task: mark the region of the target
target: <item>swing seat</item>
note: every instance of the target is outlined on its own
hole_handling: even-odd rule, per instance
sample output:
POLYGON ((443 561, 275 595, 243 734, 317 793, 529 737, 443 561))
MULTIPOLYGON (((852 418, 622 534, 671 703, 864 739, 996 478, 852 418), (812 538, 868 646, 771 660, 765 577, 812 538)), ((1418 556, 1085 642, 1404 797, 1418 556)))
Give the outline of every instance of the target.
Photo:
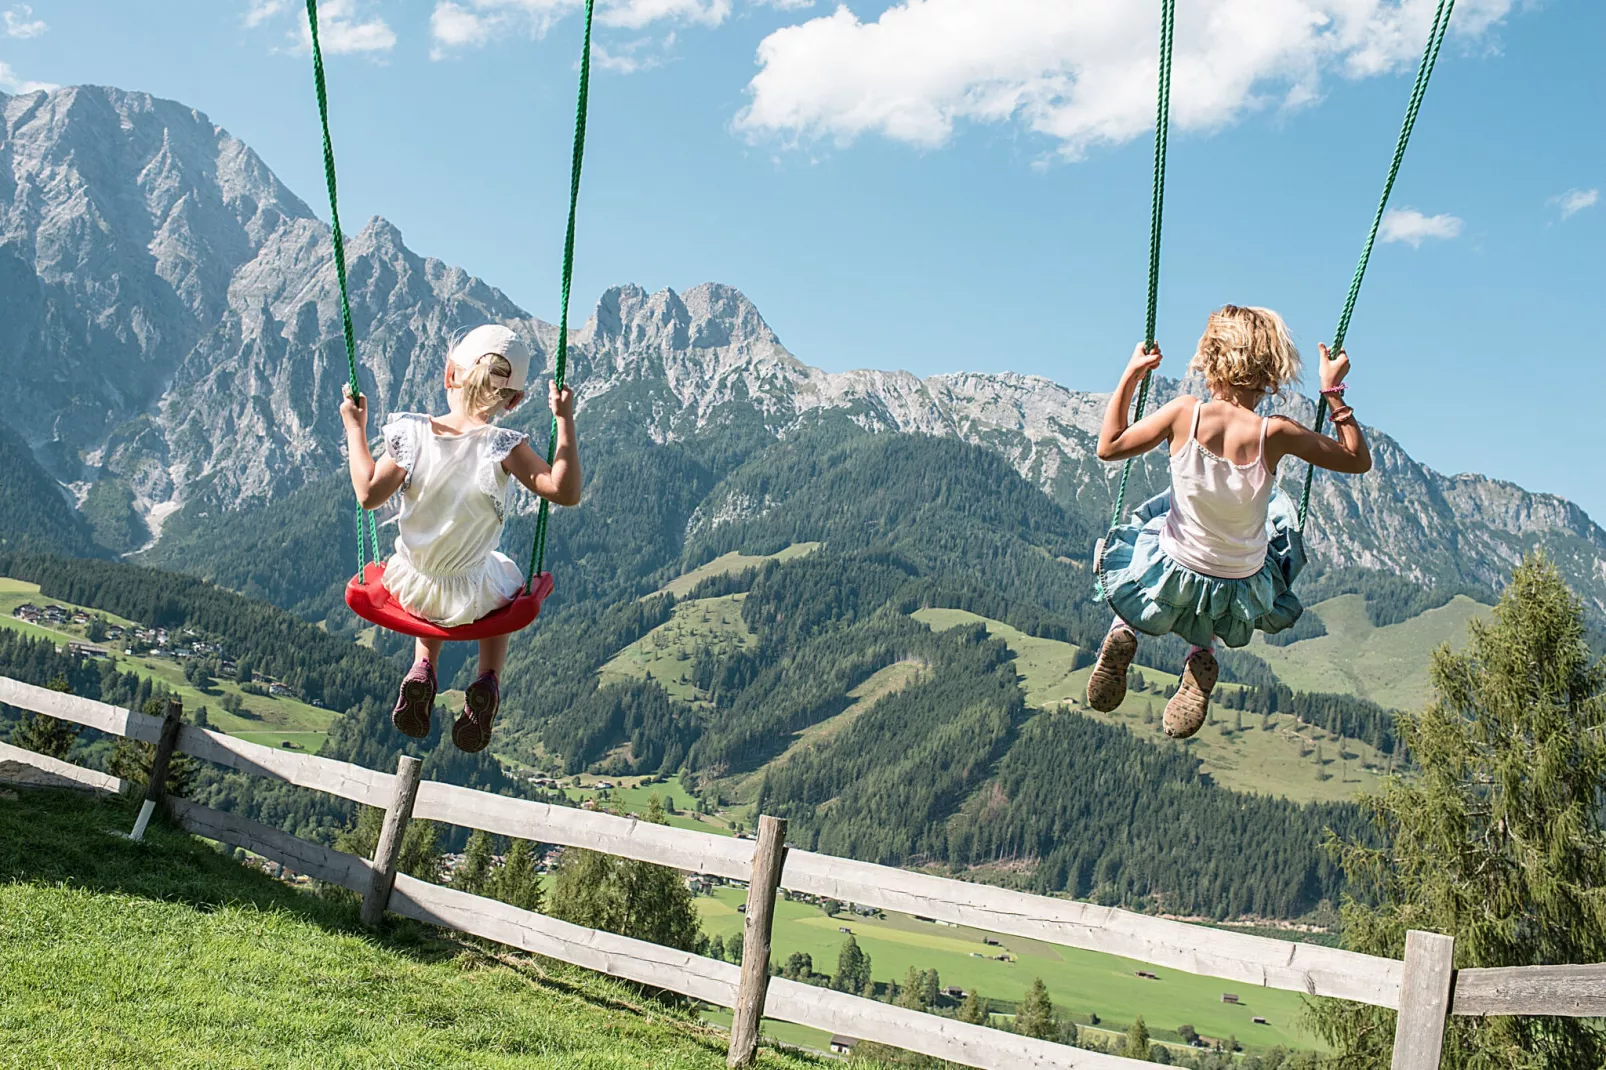
POLYGON ((468 624, 451 627, 442 627, 408 613, 390 594, 383 584, 385 564, 372 563, 365 566, 362 576, 352 578, 347 584, 345 598, 348 607, 359 617, 390 631, 418 638, 458 641, 478 640, 517 632, 529 626, 537 618, 544 600, 554 589, 553 576, 548 572, 537 574, 532 588, 522 589, 508 605, 468 624))

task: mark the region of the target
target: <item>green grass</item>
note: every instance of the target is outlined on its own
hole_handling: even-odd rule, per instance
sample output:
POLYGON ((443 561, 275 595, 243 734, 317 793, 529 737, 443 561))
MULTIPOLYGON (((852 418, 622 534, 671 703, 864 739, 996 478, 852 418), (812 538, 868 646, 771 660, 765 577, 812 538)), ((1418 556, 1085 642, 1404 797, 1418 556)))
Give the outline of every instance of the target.
POLYGON ((598 671, 602 682, 645 679, 649 674, 675 700, 695 705, 706 705, 706 699, 694 685, 691 674, 697 651, 707 648, 732 652, 750 647, 757 641, 741 617, 741 604, 747 595, 739 594, 683 602, 675 606, 671 619, 623 649, 598 671))
MULTIPOLYGON (((132 804, 63 792, 0 793, 0 1067, 189 1070, 193 1068, 455 1068, 570 1070, 715 1070, 725 1065, 725 1038, 683 1014, 587 971, 467 945, 428 928, 393 919, 377 937, 356 928, 354 905, 312 896, 241 866, 192 837, 157 824, 140 846, 107 833, 131 825, 132 804)), ((776 1070, 826 1065, 805 1056, 764 1050, 758 1065, 776 1070)))
POLYGON ((238 732, 233 734, 246 741, 281 749, 288 742, 296 745, 290 748, 313 754, 318 753, 327 737, 327 733, 319 732, 273 731, 262 731, 258 732, 238 732))
MULTIPOLYGON (((1294 1027, 1303 999, 1296 993, 1260 988, 1153 967, 1128 959, 1015 937, 1001 937, 1002 947, 984 945, 980 930, 921 922, 904 915, 888 914, 884 920, 841 914, 831 919, 816 906, 782 899, 776 905, 771 958, 779 963, 794 952, 808 952, 818 972, 833 973, 844 936, 837 928, 845 925, 872 960, 872 975, 876 981, 902 981, 908 969, 937 969, 943 986, 956 985, 992 999, 1014 1002, 1022 999, 1035 978, 1042 977, 1057 1008, 1084 1024, 1090 1012, 1098 1013, 1102 1028, 1124 1031, 1140 1013, 1160 1038, 1174 1040, 1176 1027, 1187 1022, 1209 1037, 1236 1035, 1246 1046, 1320 1048, 1319 1041, 1294 1027), (1236 992, 1243 1002, 1238 1007, 1219 1002, 1222 991, 1236 992), (977 957, 1006 951, 1016 960, 1009 962, 977 957), (1158 982, 1136 977, 1138 968, 1159 974, 1158 982), (1255 1016, 1268 1018, 1268 1026, 1252 1024, 1255 1016)), ((746 893, 732 887, 696 900, 706 933, 729 938, 742 932, 743 917, 736 909, 746 893)))
POLYGON ((1248 649, 1269 664, 1285 684, 1296 690, 1350 693, 1392 708, 1411 709, 1423 707, 1430 697, 1429 668, 1431 651, 1446 642, 1457 650, 1465 644, 1468 621, 1486 616, 1490 608, 1464 596, 1457 596, 1446 605, 1400 623, 1379 628, 1371 624, 1361 595, 1344 595, 1313 606, 1329 633, 1282 647, 1272 646, 1257 636, 1248 649))
MULTIPOLYGON (((1352 739, 1337 739, 1311 726, 1301 726, 1293 716, 1242 714, 1243 732, 1238 731, 1238 712, 1216 706, 1209 721, 1186 745, 1219 784, 1235 790, 1278 796, 1299 802, 1344 800, 1375 788, 1388 760, 1368 745, 1352 739), (1324 764, 1315 764, 1319 752, 1324 764)), ((1012 650, 1029 705, 1039 708, 1065 706, 1106 723, 1121 725, 1161 745, 1172 745, 1160 729, 1165 687, 1176 683, 1178 677, 1140 666, 1148 690, 1130 692, 1119 710, 1105 715, 1085 706, 1085 690, 1091 667, 1070 671, 1075 647, 1066 643, 1029 636, 1003 623, 958 609, 921 609, 912 616, 938 630, 978 621, 1012 650)), ((1218 693, 1225 694, 1237 689, 1237 685, 1221 684, 1218 693)))
POLYGON ((807 555, 819 547, 819 542, 804 542, 791 545, 772 555, 747 555, 732 551, 674 579, 646 598, 669 593, 681 599, 704 580, 716 576, 720 576, 757 567, 770 560, 786 561, 807 555))
MULTIPOLYGON (((241 691, 233 681, 219 678, 206 694, 199 691, 185 680, 181 663, 171 659, 113 653, 110 659, 122 672, 132 672, 174 691, 187 710, 194 711, 205 705, 211 724, 220 731, 276 746, 283 737, 302 742, 326 734, 335 714, 288 696, 251 695, 241 691), (242 712, 239 716, 222 709, 222 698, 230 693, 242 701, 242 712), (259 737, 275 732, 282 733, 270 741, 259 737)), ((70 642, 88 642, 83 626, 67 625, 57 630, 26 623, 10 615, 17 607, 26 603, 52 603, 104 617, 109 623, 122 627, 134 626, 132 621, 88 607, 40 595, 38 585, 9 578, 0 578, 0 626, 61 645, 70 642)), ((97 644, 112 649, 107 643, 97 644)))
POLYGON ((564 786, 564 795, 577 802, 600 797, 597 783, 605 782, 615 785, 608 792, 608 804, 626 813, 641 815, 647 812, 652 796, 657 795, 660 801, 671 800, 681 812, 667 816, 668 823, 674 827, 726 836, 735 835, 728 821, 713 815, 700 815, 687 811, 695 802, 695 796, 681 781, 678 774, 659 784, 646 784, 647 777, 602 777, 589 774, 581 777, 581 787, 564 786))

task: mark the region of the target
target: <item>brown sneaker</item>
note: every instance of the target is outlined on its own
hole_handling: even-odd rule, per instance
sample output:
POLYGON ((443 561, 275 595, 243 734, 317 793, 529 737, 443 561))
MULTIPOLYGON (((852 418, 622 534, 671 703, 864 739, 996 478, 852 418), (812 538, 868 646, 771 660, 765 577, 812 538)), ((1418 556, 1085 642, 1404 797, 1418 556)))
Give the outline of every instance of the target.
POLYGON ((471 753, 482 751, 490 741, 493 722, 499 708, 500 689, 497 674, 493 672, 484 672, 465 690, 465 709, 453 724, 452 739, 459 749, 471 753))
POLYGON ((430 733, 433 708, 437 690, 437 682, 434 668, 427 659, 421 659, 412 666, 402 682, 397 702, 392 715, 393 726, 399 731, 414 738, 426 738, 430 733))
POLYGON ((1118 627, 1109 632, 1102 643, 1099 656, 1087 685, 1087 703, 1098 712, 1112 712, 1120 706, 1127 692, 1127 674, 1137 650, 1137 636, 1130 628, 1118 627))
POLYGON ((1164 710, 1163 725, 1165 733, 1172 738, 1185 739, 1195 734, 1207 719, 1210 694, 1218 680, 1219 670, 1217 661, 1210 650, 1200 649, 1191 653, 1187 659, 1178 690, 1168 702, 1164 710))

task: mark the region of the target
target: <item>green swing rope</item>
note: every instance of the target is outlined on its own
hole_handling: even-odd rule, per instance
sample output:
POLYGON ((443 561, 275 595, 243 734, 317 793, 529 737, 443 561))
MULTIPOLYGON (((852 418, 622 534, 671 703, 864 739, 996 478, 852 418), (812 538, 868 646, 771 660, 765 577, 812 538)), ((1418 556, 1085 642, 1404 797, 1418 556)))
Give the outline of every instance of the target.
MULTIPOLYGON (((1448 29, 1455 0, 1440 0, 1421 61, 1384 186, 1345 301, 1331 345, 1331 352, 1335 355, 1342 352, 1348 328, 1377 236, 1441 47, 1448 29)), ((1298 511, 1298 528, 1304 530, 1311 499, 1315 466, 1310 464, 1307 469, 1298 511)), ((1319 399, 1312 430, 1322 432, 1329 406, 1327 398, 1324 394, 1319 399)))
MULTIPOLYGON (((335 164, 329 127, 325 77, 318 32, 317 0, 306 0, 316 93, 321 123, 323 159, 331 213, 331 237, 339 294, 345 350, 348 361, 349 384, 352 398, 360 396, 354 332, 349 302, 342 230, 338 214, 338 202, 335 164)), ((363 582, 365 562, 365 532, 372 545, 373 559, 377 564, 381 557, 376 523, 371 512, 363 509, 359 502, 356 511, 358 561, 357 576, 359 582, 363 582)))
MULTIPOLYGON (((587 0, 585 5, 584 32, 580 64, 577 110, 572 147, 569 205, 562 264, 561 299, 554 381, 559 391, 564 387, 568 348, 568 326, 577 210, 587 121, 594 0, 587 0)), ((550 504, 543 498, 540 503, 527 580, 526 590, 533 590, 536 576, 543 570, 546 550, 550 504)), ((546 460, 550 467, 555 456, 558 430, 558 423, 555 415, 551 422, 546 460)))
MULTIPOLYGON (((1146 351, 1155 347, 1163 208, 1167 147, 1170 87, 1174 33, 1175 0, 1162 0, 1156 128, 1153 173, 1146 322, 1144 338, 1146 351)), ((1112 527, 1119 524, 1130 475, 1136 458, 1129 458, 1123 467, 1112 517, 1112 527)), ((1151 375, 1145 374, 1137 394, 1133 422, 1141 421, 1148 399, 1151 375)))

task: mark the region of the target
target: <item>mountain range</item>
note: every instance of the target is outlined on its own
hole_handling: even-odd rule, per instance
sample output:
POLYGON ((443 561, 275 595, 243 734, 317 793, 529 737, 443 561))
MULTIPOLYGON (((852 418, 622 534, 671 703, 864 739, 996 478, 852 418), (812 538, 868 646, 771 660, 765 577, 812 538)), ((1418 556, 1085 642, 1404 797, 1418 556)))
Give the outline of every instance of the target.
MULTIPOLYGON (((1077 705, 1078 680, 1107 620, 1089 597, 1089 549, 1108 519, 1119 471, 1093 455, 1106 395, 1014 373, 827 372, 798 360, 737 288, 709 282, 681 292, 614 286, 569 340, 587 482, 581 507, 556 514, 548 563, 559 583, 536 628, 513 645, 496 756, 511 766, 683 775, 707 795, 789 816, 806 844, 881 861, 944 864, 1112 902, 1160 901, 1191 910, 1293 916, 1336 894, 1340 877, 1317 846, 1323 826, 1360 828, 1347 769, 1381 770, 1397 761, 1391 717, 1364 688, 1308 694, 1368 674, 1347 660, 1424 644, 1483 611, 1523 554, 1540 548, 1557 563, 1597 624, 1606 618, 1606 532, 1571 502, 1477 475, 1436 473, 1373 428, 1374 471, 1317 478, 1304 597, 1315 606, 1283 652, 1224 657, 1235 715, 1190 749, 1163 743, 1153 717, 1180 650, 1148 643, 1140 659, 1149 680, 1122 716, 1098 722, 1077 705), (1296 671, 1310 643, 1322 643, 1323 671, 1296 671), (1323 741, 1344 764, 1335 787, 1323 741)), ((83 86, 0 98, 0 548, 129 559, 198 576, 404 659, 406 642, 363 630, 338 596, 355 560, 337 404, 347 373, 328 227, 243 144, 194 109, 139 93, 83 86)), ((489 320, 514 327, 549 370, 558 332, 467 271, 411 251, 394 225, 374 218, 346 246, 360 383, 378 413, 439 408, 442 360, 455 331, 489 320)), ((334 739, 363 740, 371 763, 389 758, 388 695, 372 693, 334 725, 334 739)), ((521 497, 503 546, 519 558, 532 529, 533 502, 521 497)), ((1390 695, 1422 695, 1425 669, 1389 667, 1390 695)), ((1133 501, 1163 485, 1164 465, 1152 456, 1135 470, 1133 501)), ((532 403, 505 421, 542 439, 545 409, 532 403)), ((1312 403, 1295 394, 1275 408, 1308 422, 1312 403)), ((1198 384, 1157 379, 1158 402, 1198 384)), ((1304 472, 1292 464, 1280 475, 1294 491, 1304 472)))

